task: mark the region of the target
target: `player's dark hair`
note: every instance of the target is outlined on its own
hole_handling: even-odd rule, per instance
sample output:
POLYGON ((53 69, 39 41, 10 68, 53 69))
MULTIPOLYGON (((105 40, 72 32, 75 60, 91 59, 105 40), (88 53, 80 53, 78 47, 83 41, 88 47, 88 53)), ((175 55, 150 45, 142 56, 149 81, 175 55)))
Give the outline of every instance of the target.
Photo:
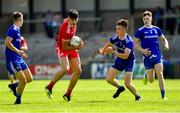
POLYGON ((68 16, 72 19, 77 19, 79 16, 79 14, 77 10, 75 9, 70 9, 68 12, 68 16))
POLYGON ((142 15, 142 17, 145 17, 147 15, 151 17, 152 17, 152 13, 149 11, 145 11, 142 15))
POLYGON ((13 13, 13 21, 16 21, 23 16, 21 12, 16 11, 16 12, 13 13))
POLYGON ((117 25, 120 25, 126 28, 127 30, 128 28, 128 20, 122 19, 121 19, 117 21, 117 25))

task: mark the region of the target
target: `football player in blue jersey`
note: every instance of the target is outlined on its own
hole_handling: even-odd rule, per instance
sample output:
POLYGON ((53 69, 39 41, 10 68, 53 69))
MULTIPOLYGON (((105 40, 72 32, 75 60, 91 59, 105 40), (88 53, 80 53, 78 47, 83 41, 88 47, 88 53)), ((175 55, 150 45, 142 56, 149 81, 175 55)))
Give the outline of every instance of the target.
POLYGON ((147 71, 147 73, 144 78, 144 84, 147 84, 148 80, 151 84, 153 82, 155 74, 156 73, 159 83, 162 99, 167 99, 165 95, 165 84, 163 74, 163 62, 161 53, 159 47, 159 40, 162 41, 164 49, 169 51, 169 47, 168 42, 160 28, 152 25, 152 13, 149 11, 145 11, 142 15, 142 17, 144 24, 145 25, 140 28, 139 28, 135 34, 134 42, 135 44, 135 49, 136 49, 142 53, 143 53, 144 60, 144 64, 147 71), (139 43, 139 42, 141 42, 141 47, 139 43))
POLYGON ((17 75, 16 76, 19 82, 18 86, 12 85, 11 89, 16 97, 16 100, 14 104, 21 104, 21 97, 23 93, 24 87, 25 89, 26 83, 27 83, 31 82, 33 78, 31 73, 27 65, 23 59, 28 57, 26 53, 22 50, 21 49, 21 35, 20 28, 23 24, 23 14, 19 12, 14 12, 13 15, 13 20, 14 24, 9 28, 6 34, 7 36, 5 42, 6 49, 5 50, 6 62, 6 66, 9 74, 13 75, 17 75))
POLYGON ((119 82, 116 78, 117 73, 120 71, 125 71, 124 82, 125 85, 129 90, 135 97, 135 100, 141 100, 141 98, 137 91, 135 87, 132 83, 133 69, 135 61, 134 50, 133 52, 134 43, 132 39, 127 33, 128 25, 128 21, 123 19, 121 19, 117 22, 116 27, 116 35, 112 36, 109 40, 104 46, 104 47, 99 49, 99 53, 103 55, 106 54, 112 54, 116 57, 114 63, 110 68, 107 74, 106 81, 117 88, 117 90, 113 96, 113 98, 117 98, 121 92, 123 92, 125 89, 119 82), (113 50, 113 44, 116 48, 116 50, 113 50))
MULTIPOLYGON (((13 75, 9 73, 8 74, 8 75, 10 82, 12 83, 7 86, 12 90, 14 87, 14 89, 19 85, 19 81, 16 79, 15 75, 13 75)), ((27 47, 26 39, 23 37, 21 37, 21 45, 20 49, 24 51, 28 50, 28 45, 27 47)))

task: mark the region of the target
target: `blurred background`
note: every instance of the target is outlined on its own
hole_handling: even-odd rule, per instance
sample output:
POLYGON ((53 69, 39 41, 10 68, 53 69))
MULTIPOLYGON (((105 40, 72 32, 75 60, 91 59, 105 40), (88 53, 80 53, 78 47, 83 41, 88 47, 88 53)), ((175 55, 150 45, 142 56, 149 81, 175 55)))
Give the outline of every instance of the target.
MULTIPOLYGON (((27 52, 30 57, 26 60, 33 74, 35 79, 48 79, 52 77, 59 69, 59 64, 57 56, 56 58, 55 47, 56 42, 55 40, 59 27, 61 24, 63 19, 66 18, 66 13, 69 9, 74 8, 78 10, 80 15, 78 26, 78 31, 76 35, 80 36, 85 42, 84 48, 79 51, 81 57, 83 73, 82 72, 81 78, 94 79, 100 79, 105 78, 108 69, 113 61, 113 56, 111 55, 102 56, 97 53, 98 48, 103 46, 105 43, 114 33, 116 21, 122 18, 129 20, 129 29, 128 33, 134 38, 134 34, 139 27, 143 26, 143 22, 141 16, 142 12, 146 10, 150 10, 153 14, 153 24, 161 28, 169 42, 170 48, 168 52, 162 50, 164 57, 164 74, 165 78, 180 78, 180 8, 180 0, 0 0, 0 79, 8 79, 5 63, 5 59, 4 50, 5 49, 4 42, 8 28, 13 24, 12 17, 12 13, 15 11, 21 11, 24 15, 24 24, 21 29, 22 33, 22 36, 26 38, 29 49, 27 52)), ((134 78, 141 78, 145 73, 142 57, 141 53, 135 51, 136 55, 136 63, 134 73, 134 78)), ((71 72, 68 72, 67 76, 64 77, 65 79, 70 77, 71 72)), ((119 77, 122 77, 123 73, 121 73, 119 77)))

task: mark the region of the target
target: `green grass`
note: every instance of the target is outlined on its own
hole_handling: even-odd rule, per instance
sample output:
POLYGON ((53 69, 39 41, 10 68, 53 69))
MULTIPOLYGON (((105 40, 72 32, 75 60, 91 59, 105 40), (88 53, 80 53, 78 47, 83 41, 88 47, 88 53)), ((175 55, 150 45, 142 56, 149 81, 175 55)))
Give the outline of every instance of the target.
MULTIPOLYGON (((134 102, 134 96, 127 90, 120 95, 116 100, 111 97, 116 90, 112 85, 107 84, 105 80, 79 80, 77 86, 76 86, 72 95, 72 100, 69 104, 65 102, 62 97, 68 85, 69 80, 63 80, 58 82, 55 86, 53 90, 53 99, 51 100, 46 97, 44 89, 45 85, 50 81, 44 80, 35 80, 31 83, 26 86, 23 96, 23 104, 19 105, 13 105, 15 98, 9 90, 7 85, 10 81, 4 81, 0 80, 0 112, 5 113, 16 112, 20 113, 25 112, 42 112, 40 113, 49 112, 78 112, 84 113, 85 112, 91 113, 96 112, 102 113, 103 112, 109 113, 112 112, 123 112, 150 113, 169 112, 171 113, 176 112, 180 112, 180 80, 166 80, 166 92, 168 99, 167 101, 163 101, 161 98, 157 80, 153 84, 149 84, 145 86, 143 85, 141 80, 135 80, 133 81, 138 90, 142 97, 142 101, 138 102, 134 102)), ((123 79, 119 81, 123 84, 123 79)))

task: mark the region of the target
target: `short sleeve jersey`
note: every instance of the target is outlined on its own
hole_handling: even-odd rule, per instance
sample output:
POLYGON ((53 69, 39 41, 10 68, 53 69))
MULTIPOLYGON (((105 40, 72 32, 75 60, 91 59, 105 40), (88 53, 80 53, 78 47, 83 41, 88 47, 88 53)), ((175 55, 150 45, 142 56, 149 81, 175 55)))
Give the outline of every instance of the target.
MULTIPOLYGON (((144 26, 140 28, 139 28, 135 34, 135 38, 136 38, 140 39, 141 43, 141 47, 144 49, 149 49, 151 52, 151 54, 160 55, 159 43, 158 38, 159 37, 163 35, 163 34, 160 28, 156 26, 148 27, 144 26)), ((145 58, 147 57, 145 56, 144 56, 145 58)), ((148 57, 150 57, 149 55, 148 57)))
MULTIPOLYGON (((8 30, 6 34, 6 36, 10 37, 11 39, 12 37, 12 43, 14 47, 15 47, 19 50, 20 50, 21 44, 21 35, 20 30, 16 25, 12 25, 8 30)), ((21 59, 21 56, 19 55, 15 52, 11 50, 10 50, 7 46, 5 50, 6 58, 9 59, 14 60, 21 59)))
POLYGON ((59 49, 62 50, 62 40, 69 40, 75 35, 76 31, 76 26, 74 27, 70 26, 69 22, 68 24, 68 19, 67 18, 65 19, 64 20, 59 29, 59 31, 57 39, 57 47, 61 48, 59 49))
MULTIPOLYGON (((117 35, 111 37, 109 40, 111 43, 112 44, 114 44, 115 45, 118 52, 120 53, 124 53, 126 47, 127 48, 131 50, 131 52, 127 60, 134 60, 135 59, 134 50, 133 52, 134 46, 134 44, 132 39, 127 33, 124 38, 123 40, 122 38, 122 40, 117 37, 119 36, 115 36, 117 35)), ((121 60, 123 60, 122 58, 121 60)))

